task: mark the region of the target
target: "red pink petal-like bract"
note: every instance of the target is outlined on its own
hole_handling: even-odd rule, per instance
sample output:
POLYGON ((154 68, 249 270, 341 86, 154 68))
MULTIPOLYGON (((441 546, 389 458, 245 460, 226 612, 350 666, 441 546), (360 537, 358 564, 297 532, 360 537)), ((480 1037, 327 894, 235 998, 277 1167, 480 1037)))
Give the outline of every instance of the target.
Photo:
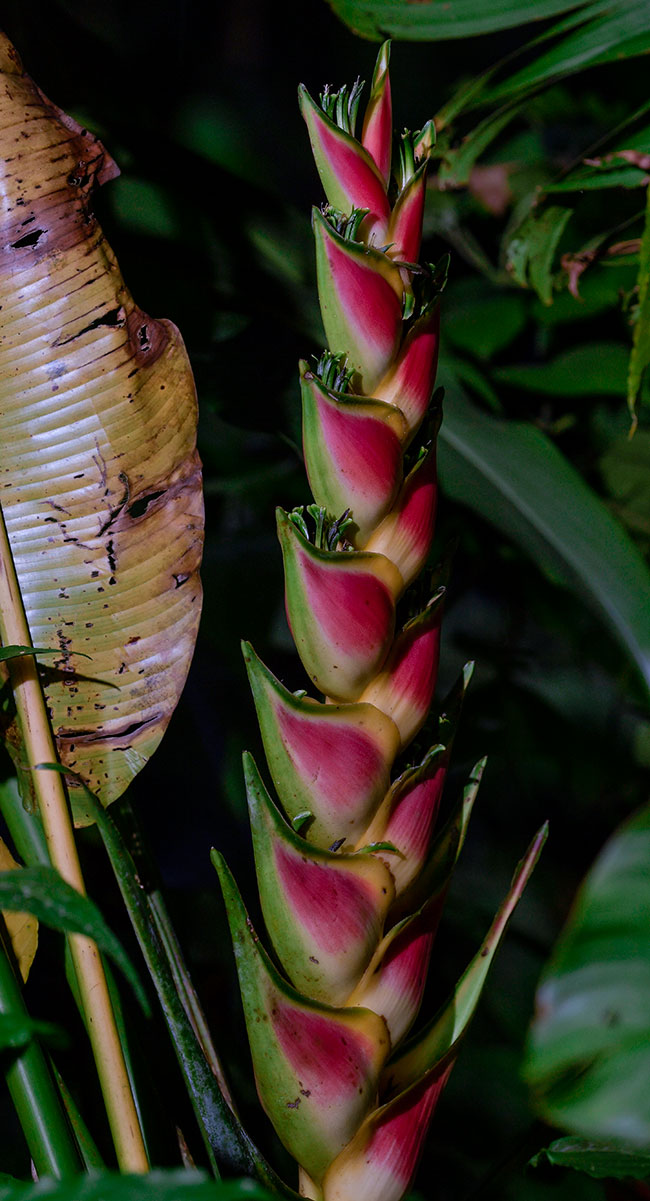
POLYGON ((467 668, 433 727, 430 716, 438 668, 443 597, 436 585, 415 612, 403 595, 430 558, 437 499, 435 444, 441 406, 435 391, 442 270, 418 263, 428 159, 436 134, 432 122, 399 140, 399 161, 394 169, 388 42, 380 50, 360 140, 354 136, 361 85, 325 92, 318 105, 302 86, 298 96, 327 203, 313 214, 319 296, 328 349, 317 364, 300 363, 305 464, 315 504, 278 516, 288 622, 310 685, 324 700, 288 691, 245 643, 244 652, 270 775, 281 808, 274 803, 251 756, 244 763, 260 900, 266 931, 283 972, 277 970, 254 931, 226 864, 214 853, 229 916, 258 1091, 262 1105, 299 1167, 299 1192, 315 1201, 401 1201, 413 1180, 426 1131, 474 1010, 492 958, 541 848, 546 831, 537 834, 485 941, 441 1011, 405 1043, 420 1008, 431 951, 451 873, 460 852, 484 765, 476 765, 460 798, 441 809, 453 734, 470 672, 467 668), (406 756, 409 745, 432 725, 429 750, 413 763, 406 756), (395 760, 402 766, 391 783, 395 760))

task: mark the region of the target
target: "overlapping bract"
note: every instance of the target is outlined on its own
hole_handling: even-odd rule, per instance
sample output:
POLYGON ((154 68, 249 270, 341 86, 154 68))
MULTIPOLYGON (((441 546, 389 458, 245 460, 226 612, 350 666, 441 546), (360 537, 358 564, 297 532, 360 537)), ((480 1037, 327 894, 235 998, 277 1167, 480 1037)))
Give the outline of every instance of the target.
POLYGON ((391 175, 391 106, 387 44, 380 51, 360 141, 353 136, 359 87, 323 95, 319 107, 301 87, 300 103, 328 204, 313 215, 320 303, 329 349, 317 367, 300 364, 305 464, 316 504, 305 515, 278 512, 278 533, 284 559, 287 618, 306 673, 325 701, 287 691, 245 643, 244 652, 271 777, 286 817, 276 808, 250 756, 244 758, 260 902, 267 931, 284 974, 278 972, 260 945, 224 862, 215 855, 232 929, 258 1093, 280 1137, 299 1164, 301 1193, 318 1201, 400 1201, 413 1178, 424 1136, 499 940, 540 849, 540 835, 523 862, 485 943, 442 1012, 401 1052, 400 1044, 418 1015, 434 937, 451 873, 460 852, 484 765, 479 764, 440 831, 437 822, 453 736, 469 670, 445 705, 429 752, 390 783, 392 765, 427 722, 437 681, 443 590, 432 585, 431 598, 398 629, 397 606, 431 553, 436 507, 435 439, 440 415, 432 401, 438 346, 437 275, 431 268, 418 266, 427 161, 433 126, 402 139, 396 198, 391 175))

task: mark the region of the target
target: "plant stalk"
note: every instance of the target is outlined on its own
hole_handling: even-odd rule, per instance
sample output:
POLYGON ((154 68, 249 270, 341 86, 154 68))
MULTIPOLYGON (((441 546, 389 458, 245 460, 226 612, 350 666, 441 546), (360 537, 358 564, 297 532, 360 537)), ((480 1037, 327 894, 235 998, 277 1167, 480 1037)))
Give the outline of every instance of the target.
MULTIPOLYGON (((15 1054, 4 1073, 9 1091, 20 1122, 35 1169, 39 1176, 51 1176, 59 1179, 79 1174, 80 1166, 74 1143, 40 1044, 34 1040, 15 1054)), ((0 937, 0 1014, 25 1013, 25 1007, 20 987, 4 945, 4 940, 0 937)))
MULTIPOLYGON (((69 935, 69 944, 95 1061, 120 1169, 126 1172, 146 1172, 149 1166, 111 1004, 103 965, 96 944, 82 934, 69 935)), ((9 667, 28 766, 32 771, 33 781, 51 861, 64 880, 81 893, 86 894, 62 777, 54 771, 35 771, 36 764, 58 760, 35 658, 30 656, 9 661, 9 667)), ((32 645, 30 634, 3 514, 0 507, 0 637, 3 644, 32 645)))

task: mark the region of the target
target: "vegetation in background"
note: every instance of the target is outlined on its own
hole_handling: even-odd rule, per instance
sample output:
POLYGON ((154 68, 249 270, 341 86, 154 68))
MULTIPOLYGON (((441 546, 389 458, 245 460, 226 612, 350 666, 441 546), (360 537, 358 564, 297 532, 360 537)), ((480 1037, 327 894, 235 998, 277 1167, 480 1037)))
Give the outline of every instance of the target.
MULTIPOLYGON (((492 4, 477 27, 424 25, 439 5, 391 5, 392 13, 408 13, 408 36, 433 40, 394 46, 393 60, 399 124, 411 111, 438 113, 438 175, 429 188, 425 230, 431 259, 452 252, 444 315, 443 381, 447 392, 441 451, 442 503, 436 557, 453 552, 441 666, 441 693, 471 656, 478 664, 456 747, 456 785, 480 752, 490 756, 474 823, 449 901, 428 1006, 446 994, 476 945, 531 827, 549 817, 552 835, 437 1117, 418 1188, 421 1198, 598 1198, 644 1196, 643 1185, 609 1185, 605 1160, 584 1174, 558 1142, 570 1127, 571 1092, 540 1102, 560 1127, 550 1131, 537 1120, 541 1067, 527 1058, 534 1096, 519 1075, 536 985, 582 877, 614 829, 646 800, 650 742, 646 687, 650 641, 645 558, 650 540, 650 437, 642 372, 648 357, 648 254, 645 224, 650 128, 646 78, 648 19, 640 3, 527 5, 505 22, 492 4)), ((207 848, 218 842, 253 891, 246 846, 240 751, 251 748, 253 716, 238 652, 238 634, 247 634, 276 673, 298 687, 281 603, 281 582, 271 518, 273 506, 302 500, 295 358, 321 346, 309 228, 301 213, 317 196, 294 91, 300 78, 312 89, 354 78, 365 54, 369 76, 374 55, 316 0, 310 0, 299 29, 274 5, 250 2, 206 22, 194 4, 39 3, 27 14, 8 0, 5 27, 45 91, 104 139, 124 172, 97 200, 126 278, 146 310, 168 315, 183 331, 197 379, 207 498, 204 622, 195 664, 166 741, 129 792, 151 836, 204 1005, 231 1031, 238 1021, 224 921, 213 888, 207 848)), ((38 955, 26 992, 36 1018, 63 1016, 64 1001, 48 994, 57 951, 46 944, 38 955)), ((617 973, 624 997, 602 1012, 615 1062, 630 1032, 638 984, 627 971, 617 973)), ((154 1162, 177 1162, 172 1124, 180 1124, 197 1160, 203 1156, 188 1107, 151 1124, 154 1162)), ((215 1029, 249 1128, 256 1122, 249 1066, 233 1038, 223 1042, 215 1029)), ((87 1114, 97 1104, 77 1068, 74 1037, 56 1058, 87 1114)), ((126 995, 123 1002, 145 1048, 141 1076, 155 1042, 126 995)), ((104 916, 129 941, 117 899, 102 889, 104 916)), ((10 1142, 7 1171, 25 1176, 25 1156, 17 1137, 10 1142)), ((81 840, 98 880, 105 871, 93 832, 81 840)), ((610 1175, 646 1175, 618 1148, 610 1175)), ((647 1055, 647 1024, 632 1022, 635 1053, 647 1055)), ((565 967, 580 938, 571 926, 561 947, 565 967)), ((647 971, 647 948, 631 928, 630 945, 647 971)), ((163 1056, 162 1072, 179 1096, 173 1058, 163 1056)), ((634 917, 635 895, 622 900, 622 926, 634 917)), ((259 1139, 278 1165, 282 1157, 263 1128, 259 1139)), ((392 31, 384 6, 373 29, 392 31)))

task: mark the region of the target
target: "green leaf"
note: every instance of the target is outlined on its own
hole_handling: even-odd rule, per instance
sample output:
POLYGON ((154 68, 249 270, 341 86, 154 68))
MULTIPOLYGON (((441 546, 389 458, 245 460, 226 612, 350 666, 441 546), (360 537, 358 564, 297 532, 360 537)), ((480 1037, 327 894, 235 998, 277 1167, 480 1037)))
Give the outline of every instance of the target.
POLYGON ((605 395, 624 397, 629 349, 622 343, 611 343, 599 341, 575 347, 546 363, 498 368, 493 371, 493 377, 497 380, 527 390, 559 397, 605 395))
POLYGON ((539 1111, 553 1123, 590 1139, 622 1139, 644 1153, 650 1153, 650 1091, 647 1086, 650 1069, 650 878, 650 807, 645 808, 615 833, 586 877, 542 980, 537 997, 537 1016, 530 1031, 525 1070, 539 1111))
POLYGON ((537 862, 548 835, 548 822, 538 832, 515 870, 509 890, 498 910, 479 950, 466 969, 450 996, 428 1024, 408 1042, 397 1058, 389 1062, 385 1070, 383 1084, 387 1091, 399 1092, 415 1083, 421 1076, 439 1065, 454 1052, 467 1031, 474 1014, 490 969, 512 916, 537 862))
POLYGON ((57 930, 69 933, 81 933, 92 939, 116 963, 130 983, 144 1012, 149 1015, 149 1004, 136 972, 117 938, 108 927, 96 905, 65 882, 54 868, 43 866, 34 866, 0 873, 0 909, 32 913, 45 925, 57 930))
POLYGON ((632 439, 625 436, 616 440, 600 458, 599 467, 607 489, 615 504, 615 509, 620 519, 633 530, 646 536, 650 535, 650 430, 640 429, 632 439))
POLYGON ((226 1182, 213 1182, 203 1172, 180 1170, 167 1171, 155 1170, 145 1176, 133 1176, 104 1173, 78 1177, 63 1183, 45 1179, 36 1184, 10 1181, 8 1177, 0 1180, 0 1201, 186 1201, 238 1201, 271 1201, 272 1194, 250 1180, 233 1180, 226 1182))
POLYGON ((64 1038, 63 1032, 59 1027, 46 1022, 36 1021, 28 1017, 26 1013, 17 1011, 0 1014, 0 1050, 17 1049, 24 1047, 35 1037, 60 1043, 64 1038))
POLYGON ((520 111, 521 105, 511 105, 488 116, 467 135, 458 148, 446 152, 438 173, 437 182, 443 188, 459 187, 468 184, 471 171, 477 159, 508 124, 520 111))
POLYGON ((647 173, 635 166, 621 167, 614 169, 606 168, 588 171, 584 168, 572 174, 562 181, 544 188, 545 194, 552 194, 589 191, 615 187, 634 188, 644 186, 647 182, 647 173))
POLYGON ((566 225, 573 210, 551 205, 540 213, 534 211, 529 213, 517 230, 512 234, 506 246, 506 268, 517 282, 525 287, 529 286, 534 289, 545 304, 550 306, 552 299, 552 269, 555 252, 566 225))
POLYGON ((647 0, 594 0, 583 7, 566 5, 566 12, 570 7, 576 10, 568 19, 560 22, 543 36, 544 42, 557 36, 559 40, 548 50, 483 96, 483 100, 492 103, 527 92, 532 88, 592 66, 620 60, 645 53, 650 49, 650 25, 648 21, 647 0))
POLYGON ((650 362, 650 188, 648 194, 645 225, 641 243, 639 271, 637 283, 638 289, 638 307, 633 336, 633 344, 629 364, 627 390, 627 398, 634 425, 636 427, 636 404, 644 372, 650 362))
MULTIPOLYGON (((0 647, 0 662, 9 660, 21 657, 43 655, 57 655, 61 657, 61 652, 60 648, 43 648, 27 646, 11 645, 0 647)), ((78 652, 74 653, 79 657, 90 659, 92 656, 78 652)))
POLYGON ((626 650, 650 688, 650 572, 628 535, 579 475, 548 438, 533 426, 517 422, 504 422, 482 412, 468 400, 449 368, 442 373, 446 391, 445 415, 440 432, 440 466, 442 486, 453 499, 470 506, 506 534, 549 573, 588 603, 626 650))
POLYGON ((595 1178, 636 1179, 643 1179, 650 1176, 650 1154, 640 1154, 638 1149, 614 1140, 605 1142, 567 1137, 555 1141, 548 1147, 540 1151, 530 1162, 531 1166, 536 1167, 549 1163, 562 1168, 570 1168, 584 1172, 595 1178))
POLYGON ((190 1015, 188 1003, 189 978, 183 985, 179 978, 179 963, 170 964, 170 930, 163 936, 164 919, 154 893, 145 891, 132 856, 110 814, 103 809, 95 797, 86 790, 87 802, 99 829, 160 1003, 169 1034, 192 1106, 211 1161, 226 1173, 234 1175, 246 1172, 269 1185, 274 1195, 297 1200, 297 1195, 283 1185, 256 1148, 227 1102, 213 1063, 208 1062, 205 1047, 197 1032, 201 1027, 195 1011, 190 1015))
POLYGON ((445 300, 445 338, 455 346, 482 360, 488 360, 513 341, 526 325, 529 302, 527 297, 515 291, 498 290, 475 278, 450 287, 445 300))
POLYGON ((399 0, 328 0, 334 11, 354 32, 376 40, 382 40, 386 37, 438 41, 446 39, 469 37, 500 30, 559 15, 579 6, 575 0, 495 0, 489 5, 477 4, 475 0, 455 0, 448 4, 442 4, 437 0, 426 0, 422 3, 409 4, 399 0))

